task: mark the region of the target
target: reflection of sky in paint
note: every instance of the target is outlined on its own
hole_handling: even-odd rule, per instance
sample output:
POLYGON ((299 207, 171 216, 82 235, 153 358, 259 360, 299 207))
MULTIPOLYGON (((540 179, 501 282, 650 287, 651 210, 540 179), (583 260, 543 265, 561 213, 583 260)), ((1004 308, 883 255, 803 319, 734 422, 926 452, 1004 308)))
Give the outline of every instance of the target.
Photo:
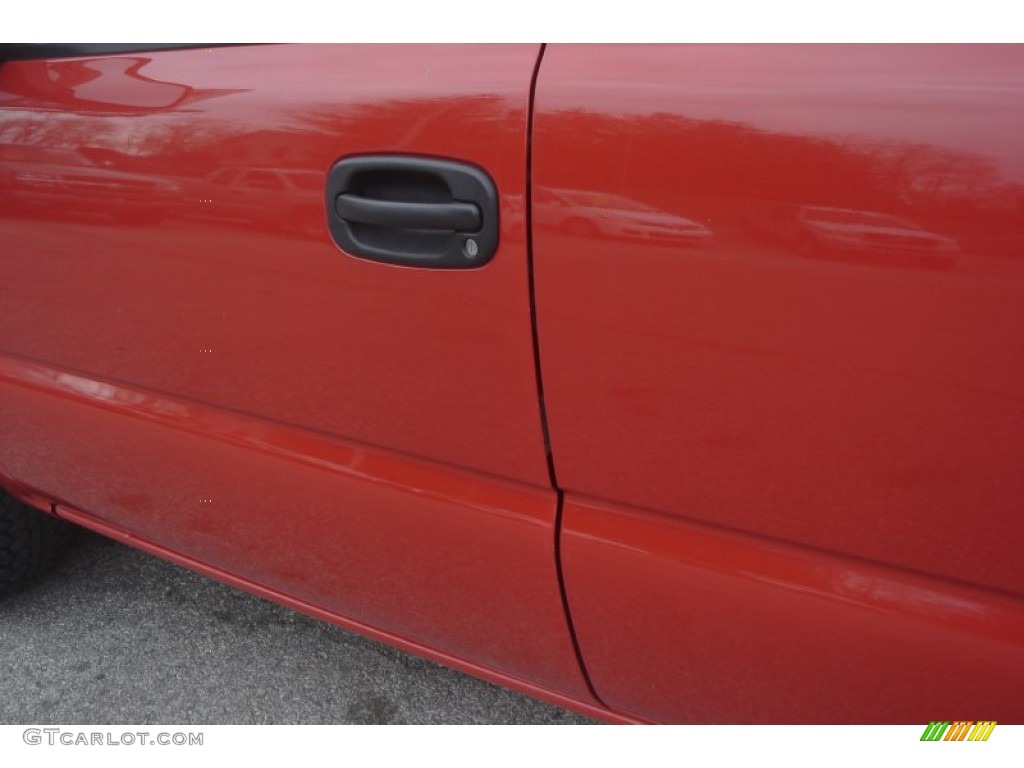
MULTIPOLYGON (((241 90, 189 105, 180 112, 155 112, 166 116, 166 125, 194 124, 209 121, 229 129, 257 125, 262 130, 285 130, 306 126, 305 115, 321 106, 327 114, 354 106, 408 100, 423 102, 425 93, 434 93, 443 82, 446 104, 452 97, 485 95, 490 89, 505 92, 509 83, 520 84, 526 98, 531 72, 523 69, 524 46, 504 45, 416 46, 418 56, 380 56, 380 45, 375 45, 373 78, 366 75, 367 45, 289 45, 286 56, 277 51, 272 66, 268 66, 268 46, 232 47, 229 55, 217 58, 221 49, 160 52, 139 70, 139 76, 164 83, 142 85, 143 81, 136 81, 141 90, 150 87, 164 91, 169 83, 179 83, 194 89, 241 90), (430 64, 431 52, 447 73, 442 79, 430 64), (253 90, 253 71, 259 71, 259 88, 253 90), (453 62, 458 64, 457 75, 452 75, 453 62)), ((97 135, 90 145, 115 149, 127 155, 146 154, 145 147, 159 131, 145 115, 97 115, 91 118, 104 126, 103 135, 97 135)), ((0 116, 0 142, 12 141, 19 128, 6 121, 35 122, 53 127, 65 122, 79 127, 88 116, 56 112, 36 113, 29 109, 7 108, 0 116)), ((89 97, 100 98, 103 79, 90 82, 89 97)), ((11 96, 0 91, 0 106, 11 96)), ((138 106, 146 106, 150 97, 146 96, 138 106)), ((81 85, 75 95, 86 96, 81 85)))
MULTIPOLYGON (((1024 46, 957 46, 955 56, 921 55, 921 46, 837 46, 824 57, 820 46, 677 46, 668 53, 662 45, 576 46, 571 67, 559 64, 557 44, 546 53, 549 69, 558 64, 561 87, 549 88, 542 67, 538 91, 540 109, 587 109, 621 116, 665 111, 696 120, 723 120, 788 134, 931 144, 952 150, 976 152, 980 135, 1008 181, 1024 181, 1024 144, 1017 135, 1024 103, 1022 78, 1005 74, 1024 69, 1024 46), (624 78, 590 81, 591 61, 605 62, 622 57, 624 78), (961 73, 966 66, 974 73, 968 78, 961 73)), ((420 100, 441 82, 429 63, 431 50, 447 62, 462 60, 454 77, 449 66, 443 84, 448 96, 479 95, 495 85, 496 72, 506 72, 509 80, 528 86, 521 46, 418 46, 418 57, 374 55, 374 78, 365 77, 366 46, 295 45, 267 67, 267 46, 230 48, 230 56, 218 56, 219 49, 163 52, 141 68, 140 76, 199 89, 244 89, 191 106, 187 110, 213 116, 224 126, 258 123, 266 130, 300 127, 308 110, 379 101, 420 100), (261 88, 252 91, 252 72, 259 67, 261 88)), ((135 116, 102 116, 109 133, 96 142, 129 154, 142 154, 142 142, 153 135, 153 126, 135 116)), ((82 116, 51 113, 42 116, 18 109, 6 111, 6 118, 81 122, 82 116)), ((149 101, 145 89, 170 87, 138 83, 142 107, 149 101)), ((76 89, 101 90, 99 80, 76 89)), ((4 128, 0 124, 0 141, 6 141, 4 128)))
MULTIPOLYGON (((380 97, 380 82, 388 82, 387 99, 422 98, 424 93, 436 90, 432 85, 441 82, 429 63, 432 51, 450 73, 457 62, 458 76, 447 75, 443 81, 447 95, 479 95, 505 71, 509 81, 521 81, 525 94, 532 72, 522 72, 523 46, 427 45, 415 46, 416 56, 381 56, 381 45, 296 45, 289 47, 286 56, 276 55, 273 67, 267 67, 266 46, 232 48, 229 56, 217 60, 218 50, 208 53, 188 51, 164 52, 144 68, 144 75, 154 79, 185 83, 195 88, 248 88, 252 86, 252 73, 256 67, 260 72, 260 92, 277 89, 282 103, 307 103, 322 93, 326 101, 341 96, 347 101, 368 101, 380 97), (373 50, 373 78, 367 78, 365 64, 373 50)), ((240 93, 231 102, 243 109, 252 98, 240 93)), ((395 46, 397 55, 405 46, 395 46)), ((267 107, 260 101, 260 110, 267 107)))
POLYGON ((104 78, 113 77, 117 78, 118 101, 138 108, 159 108, 167 106, 184 97, 188 91, 188 85, 142 78, 146 76, 146 64, 142 66, 138 77, 131 76, 127 71, 136 66, 141 59, 135 58, 116 58, 112 59, 97 59, 89 61, 88 68, 100 75, 95 78, 74 87, 74 96, 78 99, 103 101, 109 92, 109 86, 104 78))
POLYGON ((944 618, 947 614, 980 620, 988 617, 990 612, 985 605, 975 600, 971 600, 948 591, 900 582, 850 568, 839 572, 832 587, 837 594, 855 601, 886 606, 906 611, 914 611, 944 618))

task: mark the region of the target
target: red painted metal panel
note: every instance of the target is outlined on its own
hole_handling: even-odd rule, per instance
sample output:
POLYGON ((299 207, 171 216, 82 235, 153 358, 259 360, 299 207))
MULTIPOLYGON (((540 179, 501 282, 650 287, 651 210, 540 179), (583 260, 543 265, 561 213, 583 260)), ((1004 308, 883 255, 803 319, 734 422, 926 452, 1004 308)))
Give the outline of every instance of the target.
POLYGON ((928 723, 937 712, 981 713, 1000 722, 1024 721, 1024 604, 1020 599, 852 559, 673 519, 668 516, 570 497, 564 514, 566 579, 576 629, 596 690, 609 707, 662 722, 739 723, 928 723))
MULTIPOLYGON (((671 535, 686 520, 1017 594, 1024 592, 1024 48, 1018 46, 549 46, 536 89, 532 196, 540 362, 558 482, 568 493, 601 500, 622 512, 642 507, 663 514, 664 536, 687 547, 687 534, 671 535)), ((570 605, 597 693, 610 703, 658 717, 877 719, 880 711, 907 716, 915 699, 897 697, 876 711, 867 687, 840 685, 856 698, 816 713, 803 708, 823 676, 804 665, 781 672, 769 652, 786 633, 760 613, 744 625, 741 616, 759 592, 742 584, 716 586, 714 621, 687 597, 701 575, 667 555, 646 561, 629 547, 657 534, 622 523, 598 543, 582 508, 568 513, 565 546, 570 605), (759 711, 706 684, 716 672, 735 684, 741 667, 759 711), (808 698, 770 707, 765 691, 783 683, 808 698), (712 655, 696 637, 715 632, 721 648, 712 655), (738 645, 724 631, 749 633, 738 645)), ((842 665, 826 644, 840 627, 872 649, 832 677, 922 679, 923 670, 901 671, 912 643, 925 643, 927 634, 893 629, 891 658, 868 640, 883 631, 841 608, 820 615, 831 623, 800 646, 842 665)), ((923 658, 952 660, 966 646, 941 631, 923 658)), ((970 684, 1005 703, 994 675, 970 684)), ((986 668, 1014 672, 1005 665, 1016 656, 994 653, 986 668)))
POLYGON ((589 699, 566 626, 554 563, 554 492, 431 463, 206 406, 0 356, 0 423, 5 424, 0 459, 2 473, 70 508, 84 510, 105 529, 114 529, 354 621, 505 675, 524 679, 584 702, 589 699))
POLYGON ((641 724, 645 722, 637 718, 613 712, 595 704, 588 698, 578 698, 537 684, 532 680, 508 675, 491 667, 482 666, 462 657, 452 655, 442 648, 436 648, 355 620, 330 610, 200 561, 112 526, 78 510, 61 505, 57 511, 62 518, 133 547, 137 548, 254 594, 395 646, 409 652, 421 655, 446 665, 553 703, 614 724, 641 724))
POLYGON ((522 200, 525 181, 526 112, 538 46, 309 46, 215 48, 60 61, 11 62, 0 68, 0 232, 4 247, 0 349, 33 359, 448 463, 546 486, 548 481, 533 365, 522 200), (359 260, 341 253, 327 233, 323 199, 326 171, 342 156, 371 152, 411 153, 460 159, 486 168, 498 185, 506 234, 496 259, 482 269, 454 273, 411 269, 359 260))
POLYGON ((95 528, 235 576, 266 590, 506 678, 531 681, 554 694, 591 707, 563 611, 555 560, 556 495, 550 487, 534 367, 523 210, 529 88, 539 49, 528 46, 257 46, 3 64, 0 72, 0 239, 3 243, 0 326, 0 474, 80 512, 95 528), (500 191, 502 241, 496 257, 483 268, 459 272, 419 270, 357 260, 335 247, 327 232, 323 200, 326 171, 342 156, 378 151, 458 159, 487 169, 500 191))

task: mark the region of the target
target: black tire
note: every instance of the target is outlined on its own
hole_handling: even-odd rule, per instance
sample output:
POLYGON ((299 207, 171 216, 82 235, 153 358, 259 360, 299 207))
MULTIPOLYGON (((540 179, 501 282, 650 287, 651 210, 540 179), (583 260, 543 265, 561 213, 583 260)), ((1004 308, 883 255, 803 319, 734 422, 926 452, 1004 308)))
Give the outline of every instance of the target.
POLYGON ((51 568, 65 551, 71 539, 72 527, 65 522, 26 506, 0 488, 0 599, 20 591, 51 568))

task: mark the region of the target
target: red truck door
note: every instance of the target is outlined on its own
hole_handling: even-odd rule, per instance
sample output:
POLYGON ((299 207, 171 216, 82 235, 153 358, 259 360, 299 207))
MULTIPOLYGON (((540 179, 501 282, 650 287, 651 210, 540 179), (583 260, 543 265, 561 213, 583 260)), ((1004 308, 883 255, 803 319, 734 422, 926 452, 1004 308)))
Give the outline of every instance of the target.
POLYGON ((595 692, 612 708, 655 719, 706 722, 930 722, 940 712, 1020 721, 1024 683, 1024 515, 1024 144, 1024 49, 1019 47, 865 46, 553 46, 544 55, 536 89, 532 189, 540 364, 558 485, 567 492, 562 545, 568 601, 595 692))
MULTIPOLYGON (((539 46, 309 46, 231 47, 9 61, 0 68, 0 162, 2 269, 0 284, 0 473, 55 500, 61 514, 301 607, 524 687, 528 676, 542 695, 588 699, 563 612, 554 557, 556 504, 545 453, 532 344, 524 211, 529 92, 539 46), (382 155, 449 159, 482 171, 494 184, 499 206, 489 223, 502 228, 497 251, 483 267, 437 269, 355 257, 334 243, 324 212, 330 170, 344 157, 382 155)), ((358 183, 385 196, 352 214, 380 217, 391 179, 382 171, 358 183)), ((362 221, 369 244, 402 254, 403 244, 362 221)), ((424 172, 416 201, 428 206, 439 179, 424 172)), ((466 259, 482 252, 464 242, 466 259)))

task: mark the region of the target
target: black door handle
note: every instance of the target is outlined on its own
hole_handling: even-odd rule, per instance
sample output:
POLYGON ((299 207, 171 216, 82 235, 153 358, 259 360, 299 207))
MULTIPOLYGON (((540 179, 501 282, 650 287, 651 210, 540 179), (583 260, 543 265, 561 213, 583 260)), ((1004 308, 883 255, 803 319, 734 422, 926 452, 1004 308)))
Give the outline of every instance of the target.
POLYGON ((496 253, 499 237, 498 193, 494 182, 486 172, 476 166, 456 161, 404 155, 367 155, 345 158, 334 165, 327 178, 326 200, 329 229, 337 245, 349 255, 365 259, 408 266, 450 269, 474 268, 487 263, 496 253))
POLYGON ((373 199, 350 194, 340 194, 336 200, 336 212, 343 221, 387 227, 475 232, 480 229, 481 221, 480 209, 474 204, 462 202, 438 203, 401 202, 373 199))

